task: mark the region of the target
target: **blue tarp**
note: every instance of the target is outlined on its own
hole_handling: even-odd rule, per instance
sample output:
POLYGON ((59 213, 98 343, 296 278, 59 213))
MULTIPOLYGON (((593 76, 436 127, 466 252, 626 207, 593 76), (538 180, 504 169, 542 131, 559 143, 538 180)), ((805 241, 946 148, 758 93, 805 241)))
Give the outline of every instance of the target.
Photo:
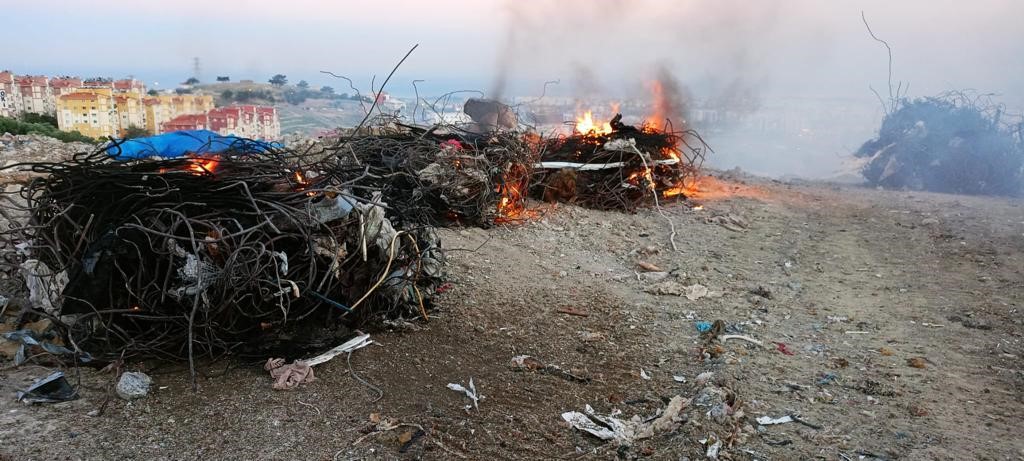
POLYGON ((281 143, 259 141, 233 136, 224 136, 212 131, 204 130, 182 130, 148 137, 117 141, 106 147, 106 153, 119 160, 126 160, 153 157, 173 158, 180 157, 186 154, 213 154, 229 150, 255 153, 282 147, 281 143))

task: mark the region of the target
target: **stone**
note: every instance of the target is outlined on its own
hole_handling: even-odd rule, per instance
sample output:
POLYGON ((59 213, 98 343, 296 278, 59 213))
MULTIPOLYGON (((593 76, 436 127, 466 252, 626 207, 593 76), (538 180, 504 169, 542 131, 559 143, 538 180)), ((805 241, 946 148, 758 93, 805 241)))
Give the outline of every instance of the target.
POLYGON ((149 376, 141 372, 126 372, 121 375, 116 387, 116 391, 119 397, 126 400, 134 400, 144 397, 148 394, 152 380, 149 376))

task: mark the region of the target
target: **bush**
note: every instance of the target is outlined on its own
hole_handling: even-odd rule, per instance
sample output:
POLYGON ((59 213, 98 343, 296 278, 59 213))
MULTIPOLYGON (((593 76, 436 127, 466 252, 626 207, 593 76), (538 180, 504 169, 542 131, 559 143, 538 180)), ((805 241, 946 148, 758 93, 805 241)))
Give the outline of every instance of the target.
POLYGON ((16 135, 37 134, 52 137, 65 142, 82 142, 94 144, 98 142, 96 139, 90 138, 76 131, 67 132, 58 130, 55 126, 48 123, 28 122, 6 117, 0 117, 0 134, 7 132, 16 135))

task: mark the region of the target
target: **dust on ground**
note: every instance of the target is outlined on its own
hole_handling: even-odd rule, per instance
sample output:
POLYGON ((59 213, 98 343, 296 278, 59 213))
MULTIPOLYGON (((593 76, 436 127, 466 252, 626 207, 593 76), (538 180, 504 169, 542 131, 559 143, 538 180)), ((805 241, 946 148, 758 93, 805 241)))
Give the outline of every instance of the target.
POLYGON ((112 376, 82 368, 81 400, 31 407, 15 402, 12 394, 49 370, 35 365, 0 370, 0 459, 577 459, 705 459, 708 444, 721 440, 721 459, 1022 459, 1024 451, 1017 420, 1024 411, 1021 297, 1024 292, 1024 210, 1021 200, 883 191, 815 184, 791 184, 735 177, 704 182, 701 211, 677 204, 632 215, 562 206, 547 209, 540 219, 513 227, 444 230, 442 235, 451 257, 451 285, 428 322, 415 321, 372 333, 376 344, 316 367, 317 380, 294 391, 273 391, 261 364, 230 361, 203 365, 198 392, 192 392, 187 368, 135 364, 155 377, 152 394, 131 404, 113 397, 100 416, 86 416, 105 402, 112 376), (624 448, 571 429, 559 415, 591 405, 600 415, 621 409, 624 418, 653 416, 675 395, 689 399, 678 427, 624 448), (509 360, 523 353, 589 381, 568 380, 566 374, 514 369, 509 360), (697 331, 698 321, 719 321, 722 334, 744 335, 762 342, 763 347, 744 340, 710 342, 697 331), (478 407, 445 385, 472 380, 482 397, 478 407), (755 418, 796 415, 801 422, 761 426, 755 418), (697 284, 707 288, 692 300, 680 294, 697 284), (640 272, 640 261, 658 266, 664 274, 640 272), (677 251, 672 251, 668 218, 675 225, 677 251))

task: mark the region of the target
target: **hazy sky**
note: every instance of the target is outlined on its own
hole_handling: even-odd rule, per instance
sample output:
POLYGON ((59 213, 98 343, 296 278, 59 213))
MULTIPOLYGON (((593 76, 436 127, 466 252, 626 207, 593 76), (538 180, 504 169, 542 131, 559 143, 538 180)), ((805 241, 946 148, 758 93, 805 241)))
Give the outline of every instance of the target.
POLYGON ((911 94, 932 94, 948 88, 971 88, 1002 93, 1010 101, 1020 101, 1024 86, 1023 29, 1024 2, 1012 0, 811 1, 807 0, 589 0, 466 0, 290 1, 178 0, 171 2, 128 0, 0 0, 1 67, 22 73, 135 76, 167 87, 190 76, 193 56, 201 57, 204 80, 221 75, 265 81, 272 73, 286 73, 291 80, 344 87, 317 73, 325 69, 348 75, 368 87, 371 74, 383 76, 414 42, 421 45, 397 75, 391 91, 405 94, 413 79, 425 79, 432 90, 470 87, 493 92, 504 75, 508 94, 537 93, 544 80, 561 79, 560 91, 568 91, 581 79, 603 91, 622 92, 661 63, 674 71, 679 79, 697 87, 738 81, 766 95, 865 96, 868 83, 885 92, 885 50, 867 36, 859 16, 864 9, 876 33, 894 45, 896 78, 912 81, 911 94))

